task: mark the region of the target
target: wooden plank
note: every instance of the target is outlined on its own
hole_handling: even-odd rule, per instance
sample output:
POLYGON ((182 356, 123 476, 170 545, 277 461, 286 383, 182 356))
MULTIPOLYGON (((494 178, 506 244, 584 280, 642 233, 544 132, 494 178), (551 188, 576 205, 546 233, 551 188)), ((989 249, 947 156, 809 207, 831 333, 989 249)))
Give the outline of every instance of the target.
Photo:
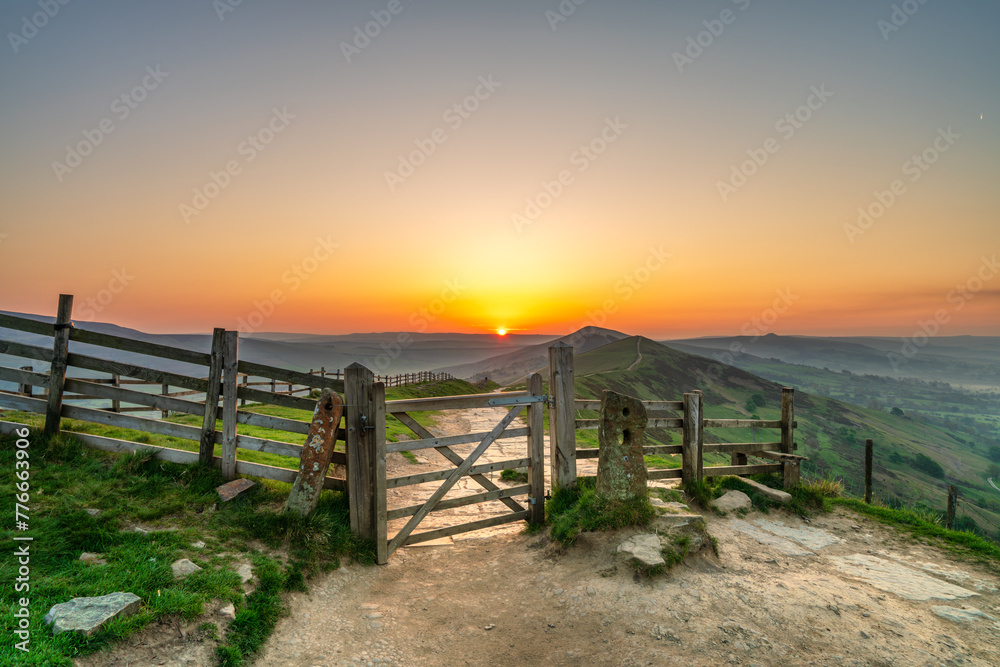
POLYGON ((773 464, 762 464, 738 466, 730 466, 708 467, 704 468, 704 477, 716 477, 734 475, 760 474, 772 472, 780 472, 784 464, 776 463, 773 464))
MULTIPOLYGON (((530 491, 528 500, 529 506, 529 522, 535 524, 543 524, 545 520, 544 506, 545 502, 544 459, 544 414, 545 406, 541 403, 533 403, 527 407, 527 418, 529 433, 527 444, 529 461, 528 470, 528 476, 530 491)), ((535 395, 541 395, 543 390, 543 381, 540 374, 534 373, 527 378, 526 388, 529 393, 535 395)))
POLYGON ((224 362, 225 338, 225 329, 216 327, 213 331, 207 383, 207 390, 204 403, 201 407, 203 415, 203 421, 200 442, 199 457, 203 464, 209 465, 214 454, 214 443, 217 419, 219 392, 224 362))
POLYGON ((273 429, 298 434, 308 434, 310 425, 308 422, 244 411, 237 411, 237 418, 238 423, 247 425, 273 429))
MULTIPOLYGON (((169 384, 170 386, 183 387, 201 392, 206 392, 208 385, 207 381, 199 378, 122 363, 75 353, 70 353, 68 357, 68 366, 143 379, 144 384, 169 384)), ((121 384, 137 384, 125 381, 121 384)))
POLYGON ((704 452, 729 453, 734 452, 749 453, 757 451, 778 451, 780 448, 780 442, 763 442, 759 443, 716 443, 706 444, 702 447, 704 452))
POLYGON ((237 409, 237 395, 238 331, 225 331, 223 343, 223 419, 222 442, 222 472, 225 479, 230 480, 235 479, 237 475, 235 464, 237 445, 236 441, 237 409))
POLYGON ((498 398, 514 398, 531 396, 527 391, 463 395, 459 396, 420 398, 387 401, 387 410, 391 415, 400 412, 412 412, 440 410, 491 407, 489 401, 498 398))
POLYGON ((53 353, 51 348, 48 349, 36 346, 28 345, 11 341, 0 340, 0 353, 20 357, 48 362, 51 362, 53 353))
MULTIPOLYGON (((679 411, 683 409, 683 401, 641 401, 647 409, 647 412, 670 411, 679 411)), ((573 402, 576 410, 588 410, 599 411, 601 403, 600 399, 577 399, 573 402)))
POLYGON ((60 294, 56 321, 54 325, 53 348, 53 356, 49 371, 49 378, 48 397, 44 432, 44 436, 52 436, 59 433, 61 422, 61 411, 67 366, 69 333, 69 329, 73 326, 71 321, 73 302, 73 295, 60 294))
MULTIPOLYGON (((93 383, 87 381, 67 378, 65 385, 67 391, 79 393, 89 392, 93 395, 87 398, 110 399, 142 406, 149 406, 148 411, 159 410, 166 410, 190 414, 201 414, 204 410, 204 405, 198 402, 188 401, 158 394, 152 394, 93 383)), ((66 396, 65 398, 81 399, 85 396, 66 396)))
POLYGON ((594 447, 592 448, 577 448, 575 459, 586 459, 599 458, 599 447, 594 447))
MULTIPOLYGON (((414 451, 430 448, 449 447, 457 445, 479 442, 486 436, 488 432, 479 432, 452 436, 444 436, 440 437, 434 436, 414 440, 386 443, 387 452, 414 451)), ((524 427, 515 429, 509 429, 496 439, 504 439, 528 436, 531 428, 524 427)), ((394 416, 401 421, 400 416, 407 413, 396 413, 394 416)), ((403 423, 416 433, 411 425, 403 423)))
POLYGON ((63 405, 62 412, 63 417, 85 421, 116 427, 196 441, 200 441, 200 429, 192 426, 124 414, 114 413, 109 411, 70 405, 63 405))
MULTIPOLYGON (((683 418, 648 418, 646 428, 682 428, 684 423, 683 418)), ((576 430, 594 430, 599 427, 600 419, 576 419, 574 421, 576 430)))
POLYGON ((4 328, 42 335, 49 336, 53 336, 55 331, 53 324, 36 320, 0 313, 0 328, 4 328))
MULTIPOLYGON (((396 418, 418 435, 423 436, 425 440, 434 439, 432 433, 406 413, 396 413, 396 418)), ((460 466, 464 459, 447 446, 440 445, 435 447, 436 451, 456 466, 460 466)), ((491 491, 500 488, 482 474, 474 474, 469 476, 486 490, 491 491)), ((505 498, 501 501, 512 511, 521 511, 525 509, 512 499, 505 498)), ((485 437, 490 434, 481 432, 478 439, 479 443, 485 437)), ((438 441, 446 438, 437 438, 438 441)))
POLYGON ((335 391, 342 391, 342 383, 336 380, 315 375, 308 373, 241 360, 238 364, 238 371, 247 375, 271 378, 282 381, 319 389, 328 388, 335 391))
POLYGON ((777 461, 783 461, 800 462, 804 460, 809 460, 808 457, 792 454, 788 454, 777 451, 757 451, 753 452, 750 452, 751 455, 777 461))
POLYGON ((654 469, 647 471, 647 480, 672 479, 682 479, 682 469, 654 469))
POLYGON ((476 461, 493 443, 495 439, 522 411, 524 406, 520 405, 511 409, 508 413, 494 428, 491 432, 469 455, 442 483, 432 494, 421 508, 390 541, 388 547, 388 555, 392 554, 410 534, 413 530, 453 486, 462 477, 468 473, 476 461))
MULTIPOLYGON (((526 494, 530 492, 530 484, 507 488, 498 488, 492 491, 474 494, 451 499, 444 499, 439 502, 433 511, 440 511, 474 504, 478 504, 494 500, 498 500, 526 494)), ((424 504, 423 503, 389 510, 387 514, 388 521, 414 515, 424 504)))
POLYGON ((210 355, 206 353, 170 346, 104 333, 83 329, 73 329, 70 333, 70 340, 77 342, 161 358, 184 362, 196 365, 207 366, 210 362, 210 355))
POLYGON ((678 454, 683 454, 683 445, 652 445, 643 447, 643 451, 644 455, 678 454))
POLYGON ((550 481, 553 489, 575 487, 577 477, 576 456, 575 392, 574 385, 574 348, 561 342, 549 347, 549 389, 554 408, 550 411, 550 481))
POLYGON ((781 420, 764 420, 742 419, 706 419, 703 420, 703 426, 707 428, 780 428, 782 424, 781 420))
POLYGON ((46 410, 47 402, 44 398, 29 398, 6 392, 0 392, 0 408, 19 410, 39 414, 45 414, 46 410))
POLYGON ((528 519, 529 511, 524 511, 499 516, 458 525, 415 534, 408 536, 401 546, 405 546, 481 529, 528 519))
POLYGON ((0 366, 0 380, 15 382, 21 385, 30 385, 43 387, 47 387, 49 375, 42 373, 38 373, 26 370, 0 366))
MULTIPOLYGON (((781 406, 781 453, 792 454, 795 448, 793 439, 794 417, 794 389, 786 387, 782 389, 781 406)), ((800 472, 798 462, 786 461, 783 465, 783 484, 786 490, 798 484, 800 472)))
POLYGON ((374 507, 376 558, 377 564, 386 564, 388 557, 387 517, 386 462, 386 422, 385 385, 381 383, 375 383, 372 388, 372 400, 374 411, 373 454, 374 464, 372 484, 374 488, 374 507))
POLYGON ((314 409, 316 400, 249 388, 237 387, 237 396, 254 402, 295 409, 306 410, 310 412, 314 409))

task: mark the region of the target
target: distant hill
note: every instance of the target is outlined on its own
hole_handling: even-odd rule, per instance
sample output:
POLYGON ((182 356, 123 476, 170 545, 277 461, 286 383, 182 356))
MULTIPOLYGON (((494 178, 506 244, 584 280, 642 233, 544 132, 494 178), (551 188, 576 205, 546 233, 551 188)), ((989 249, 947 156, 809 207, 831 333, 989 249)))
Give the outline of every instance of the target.
POLYGON ((896 377, 908 377, 945 382, 973 387, 1000 388, 1000 337, 966 336, 940 336, 920 341, 922 345, 905 347, 902 338, 783 336, 769 334, 762 336, 714 337, 660 341, 665 345, 687 352, 705 356, 732 364, 734 351, 766 359, 773 358, 786 363, 825 368, 835 371, 848 370, 854 373, 896 377))
MULTIPOLYGON (((423 333, 388 332, 381 333, 328 336, 305 334, 253 334, 240 336, 240 359, 302 371, 324 367, 330 370, 341 369, 355 362, 360 362, 378 374, 394 374, 430 370, 438 366, 469 363, 537 345, 556 336, 510 334, 503 337, 489 334, 423 333)), ((152 334, 107 323, 74 321, 76 327, 195 351, 208 352, 211 345, 211 334, 152 334)), ((113 349, 73 344, 74 351, 123 362, 150 365, 150 358, 113 349)), ((51 345, 51 338, 0 328, 5 339, 47 347, 51 345)), ((190 365, 158 359, 154 366, 168 371, 189 374, 198 370, 190 365)), ((7 313, 46 322, 54 321, 53 317, 7 313)))
POLYGON ((548 348, 557 342, 562 342, 573 346, 576 354, 580 354, 622 339, 629 338, 627 334, 612 330, 598 327, 585 327, 574 333, 515 351, 470 363, 440 367, 435 371, 450 373, 456 377, 476 381, 486 378, 504 384, 524 379, 531 373, 548 366, 548 348))
MULTIPOLYGON (((821 475, 840 475, 856 481, 863 478, 864 438, 873 438, 876 455, 876 488, 886 496, 910 504, 920 502, 937 510, 944 510, 947 483, 956 484, 963 502, 975 505, 994 524, 1000 527, 1000 494, 988 486, 985 476, 991 465, 989 447, 950 430, 907 417, 855 405, 797 390, 795 396, 797 453, 810 457, 807 467, 821 475), (926 459, 940 465, 943 476, 936 476, 937 471, 926 459)), ((579 355, 575 360, 576 391, 579 396, 599 398, 602 389, 610 389, 648 400, 679 400, 685 392, 700 388, 704 393, 707 418, 745 418, 755 413, 762 419, 777 419, 780 415, 780 390, 782 385, 712 359, 687 353, 641 337, 629 337, 579 355), (765 405, 749 409, 748 399, 760 393, 765 405)), ((752 442, 754 437, 773 441, 776 430, 713 429, 706 432, 706 441, 752 442)), ((660 442, 679 442, 679 434, 653 428, 651 435, 660 442)), ((997 539, 996 529, 984 520, 978 524, 997 539)))

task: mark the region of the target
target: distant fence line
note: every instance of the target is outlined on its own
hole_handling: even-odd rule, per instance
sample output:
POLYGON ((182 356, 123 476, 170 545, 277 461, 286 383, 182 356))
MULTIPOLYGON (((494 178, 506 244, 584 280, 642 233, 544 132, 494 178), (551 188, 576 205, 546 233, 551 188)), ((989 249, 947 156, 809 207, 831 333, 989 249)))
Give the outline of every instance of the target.
MULTIPOLYGON (((428 371, 421 371, 421 372, 397 374, 393 376, 383 375, 377 375, 373 376, 375 382, 381 382, 387 387, 395 387, 434 381, 443 381, 457 379, 449 373, 436 373, 428 371)), ((342 369, 338 369, 331 371, 326 371, 325 367, 322 367, 318 370, 310 369, 310 373, 333 379, 344 380, 344 374, 342 369)))

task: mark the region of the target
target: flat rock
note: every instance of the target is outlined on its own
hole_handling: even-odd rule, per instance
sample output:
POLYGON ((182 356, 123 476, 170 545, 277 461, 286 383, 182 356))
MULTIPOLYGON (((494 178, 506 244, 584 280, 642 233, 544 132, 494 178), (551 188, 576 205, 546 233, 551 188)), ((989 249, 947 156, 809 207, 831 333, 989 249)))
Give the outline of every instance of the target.
POLYGON ((667 532, 689 527, 704 529, 706 528, 705 520, 700 514, 666 514, 655 517, 651 524, 656 530, 667 532))
POLYGON ((944 599, 948 600, 969 597, 976 593, 928 575, 921 571, 870 555, 857 554, 843 557, 831 557, 831 562, 844 573, 863 579, 875 587, 911 600, 944 599))
POLYGON ((948 620, 958 623, 972 623, 981 620, 996 620, 996 618, 985 613, 975 607, 957 608, 946 606, 932 606, 931 609, 937 615, 948 620))
POLYGON ((222 502, 227 502, 237 497, 248 490, 256 486, 256 483, 248 479, 240 478, 231 481, 219 486, 216 490, 218 493, 222 502))
POLYGON ((772 488, 750 479, 739 477, 739 479, 750 486, 763 495, 774 501, 785 504, 791 502, 792 498, 791 494, 781 490, 772 488))
POLYGON ((743 492, 736 490, 730 490, 718 499, 714 500, 713 504, 718 510, 727 512, 752 507, 751 499, 743 492))
POLYGON ((732 528, 751 537, 761 544, 771 547, 786 555, 799 556, 814 555, 812 551, 807 550, 798 544, 761 529, 742 520, 737 519, 731 522, 732 528))
POLYGON ((78 560, 90 564, 101 565, 105 565, 107 561, 102 558, 103 554, 87 552, 82 552, 78 560))
POLYGON ((199 541, 192 542, 190 546, 196 549, 201 549, 205 548, 206 545, 204 541, 198 540, 199 541))
POLYGON ((220 608, 218 612, 224 619, 231 620, 235 619, 236 614, 234 605, 230 603, 220 608))
POLYGON ((794 541, 809 549, 816 550, 840 542, 840 538, 822 529, 804 526, 800 527, 793 527, 787 526, 782 523, 765 519, 758 519, 753 522, 762 528, 777 535, 794 541))
POLYGON ((84 510, 88 515, 94 518, 98 518, 102 512, 98 509, 88 508, 84 510))
POLYGON ((95 634, 109 621, 120 616, 129 616, 137 612, 141 605, 141 598, 129 592, 117 592, 99 597, 86 597, 74 598, 67 602, 54 605, 44 617, 44 621, 52 626, 53 634, 68 631, 77 631, 88 637, 95 634))
POLYGON ((180 559, 171 564, 171 569, 175 579, 183 578, 193 573, 203 569, 188 559, 180 559))
POLYGON ((647 567, 653 567, 662 566, 666 564, 660 553, 661 549, 660 540, 656 534, 642 534, 631 537, 617 547, 617 552, 629 554, 638 564, 647 567))

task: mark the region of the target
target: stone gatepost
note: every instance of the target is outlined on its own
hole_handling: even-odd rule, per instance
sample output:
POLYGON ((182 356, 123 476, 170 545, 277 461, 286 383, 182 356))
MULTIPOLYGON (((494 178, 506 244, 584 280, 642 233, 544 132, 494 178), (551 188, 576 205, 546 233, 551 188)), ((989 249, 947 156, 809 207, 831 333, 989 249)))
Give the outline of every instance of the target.
POLYGON ((625 500, 637 497, 648 498, 647 481, 647 472, 643 456, 644 432, 647 421, 646 407, 637 399, 605 389, 602 393, 599 432, 599 455, 596 486, 598 495, 615 500, 625 500))
POLYGON ((343 404, 339 396, 328 388, 323 391, 316 405, 310 430, 301 453, 299 470, 285 507, 285 511, 291 511, 302 516, 308 516, 317 506, 334 450, 336 434, 343 410, 343 404))

